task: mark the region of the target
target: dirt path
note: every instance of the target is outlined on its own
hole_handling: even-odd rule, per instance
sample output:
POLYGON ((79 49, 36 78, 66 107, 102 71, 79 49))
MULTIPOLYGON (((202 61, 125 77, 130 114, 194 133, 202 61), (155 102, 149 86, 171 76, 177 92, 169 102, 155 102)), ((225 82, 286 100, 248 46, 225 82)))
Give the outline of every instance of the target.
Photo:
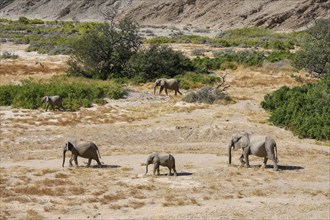
MULTIPOLYGON (((291 86, 298 84, 291 75, 291 70, 269 66, 260 68, 240 69, 229 73, 228 80, 232 85, 228 91, 236 103, 225 105, 215 105, 191 104, 182 102, 181 97, 152 95, 152 88, 130 88, 127 98, 119 100, 109 100, 108 104, 74 112, 45 112, 41 109, 36 110, 14 109, 7 107, 0 107, 1 127, 0 183, 1 195, 0 207, 2 219, 191 219, 329 219, 330 213, 330 172, 329 147, 310 139, 298 139, 290 131, 270 125, 267 121, 268 115, 260 106, 260 102, 265 94, 283 85, 291 86), (279 171, 273 172, 271 161, 266 169, 260 168, 261 158, 250 156, 251 169, 239 166, 240 151, 233 151, 233 164, 229 166, 226 145, 232 133, 243 130, 255 134, 267 134, 274 137, 278 143, 279 171), (74 140, 92 140, 98 145, 104 164, 103 168, 85 168, 84 159, 79 158, 80 167, 74 168, 68 167, 68 158, 65 166, 62 170, 62 148, 65 141, 74 140), (179 175, 154 177, 150 173, 144 177, 145 168, 143 165, 148 155, 154 152, 171 152, 176 158, 179 175)), ((168 169, 162 168, 160 173, 165 174, 168 169)))

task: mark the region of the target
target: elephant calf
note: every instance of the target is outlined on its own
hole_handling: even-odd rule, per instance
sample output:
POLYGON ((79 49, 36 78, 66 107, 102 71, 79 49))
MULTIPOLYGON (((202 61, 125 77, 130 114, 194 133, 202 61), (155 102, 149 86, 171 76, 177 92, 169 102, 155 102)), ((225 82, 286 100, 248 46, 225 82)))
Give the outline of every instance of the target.
POLYGON ((264 158, 263 162, 263 166, 265 167, 268 159, 272 160, 274 164, 274 170, 278 170, 277 148, 275 140, 269 136, 264 136, 257 138, 253 136, 246 132, 239 132, 241 133, 236 133, 231 136, 230 142, 228 146, 229 158, 229 164, 231 164, 231 148, 237 149, 241 148, 243 149, 243 153, 240 158, 241 164, 249 168, 249 155, 253 155, 264 158))
POLYGON ((72 161, 74 160, 75 161, 75 165, 78 166, 78 162, 77 157, 79 156, 84 158, 88 158, 88 162, 87 167, 89 167, 91 163, 92 159, 94 159, 98 164, 100 166, 102 165, 99 159, 100 158, 101 158, 98 148, 93 142, 85 141, 72 141, 74 142, 68 141, 65 145, 63 149, 63 162, 62 167, 64 167, 65 161, 65 155, 68 150, 72 152, 72 156, 69 162, 71 167, 72 165, 73 167, 72 161))
POLYGON ((62 98, 59 96, 46 96, 41 99, 42 104, 43 103, 47 102, 46 103, 46 112, 48 109, 49 105, 51 105, 54 112, 55 109, 54 106, 56 105, 60 111, 62 109, 64 110, 62 103, 62 98))
POLYGON ((163 166, 168 167, 169 171, 168 176, 172 175, 171 174, 171 170, 173 170, 175 176, 177 176, 177 174, 175 166, 175 158, 170 154, 152 154, 147 158, 146 167, 146 171, 145 176, 148 172, 148 166, 149 164, 153 164, 154 165, 153 174, 154 176, 157 170, 157 175, 160 175, 159 168, 159 166, 163 166))

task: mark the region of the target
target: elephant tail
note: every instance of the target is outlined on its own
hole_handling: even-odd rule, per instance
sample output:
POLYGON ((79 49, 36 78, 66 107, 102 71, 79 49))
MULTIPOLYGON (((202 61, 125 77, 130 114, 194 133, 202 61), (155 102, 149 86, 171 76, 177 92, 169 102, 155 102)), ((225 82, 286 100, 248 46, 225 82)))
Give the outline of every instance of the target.
POLYGON ((101 158, 101 157, 98 147, 96 147, 96 149, 98 153, 99 158, 101 158))

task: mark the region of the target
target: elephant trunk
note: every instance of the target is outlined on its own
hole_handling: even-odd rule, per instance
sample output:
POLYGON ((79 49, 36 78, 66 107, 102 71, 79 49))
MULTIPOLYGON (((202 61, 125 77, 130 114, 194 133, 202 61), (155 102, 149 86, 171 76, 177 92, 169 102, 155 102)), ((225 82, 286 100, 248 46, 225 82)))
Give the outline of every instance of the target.
POLYGON ((231 164, 231 158, 232 160, 231 155, 232 144, 231 142, 228 146, 228 152, 229 160, 229 164, 231 164))
POLYGON ((64 150, 63 153, 63 160, 62 167, 64 167, 65 162, 65 158, 66 150, 64 150))
POLYGON ((155 96, 157 84, 155 84, 154 87, 154 94, 155 96))
POLYGON ((146 171, 145 176, 148 172, 148 166, 149 164, 147 162, 146 167, 146 171))

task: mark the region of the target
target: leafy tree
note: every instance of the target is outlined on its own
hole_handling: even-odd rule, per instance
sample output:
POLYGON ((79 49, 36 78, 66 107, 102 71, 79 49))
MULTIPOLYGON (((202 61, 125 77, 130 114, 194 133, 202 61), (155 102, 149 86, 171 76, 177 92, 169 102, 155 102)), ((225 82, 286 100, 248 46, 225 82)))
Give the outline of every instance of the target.
POLYGON ((68 71, 70 75, 87 77, 88 78, 107 79, 112 77, 115 78, 119 78, 123 76, 122 73, 126 63, 137 50, 142 42, 141 38, 138 34, 138 26, 129 20, 123 19, 117 26, 112 23, 105 23, 99 24, 89 31, 83 34, 73 45, 73 54, 68 61, 69 67, 68 71))
POLYGON ((330 140, 330 72, 327 72, 322 80, 314 84, 309 84, 299 87, 290 88, 285 86, 276 91, 271 94, 266 95, 264 100, 261 104, 263 108, 272 111, 270 119, 275 125, 285 127, 290 129, 300 137, 314 138, 320 140, 330 140))
POLYGON ((130 59, 127 64, 125 72, 126 77, 135 79, 135 81, 140 82, 144 82, 153 80, 160 77, 166 77, 171 78, 186 71, 194 70, 192 64, 189 58, 183 55, 181 52, 175 51, 167 46, 155 44, 156 45, 151 45, 148 49, 142 50, 134 54, 130 59))
POLYGON ((310 72, 318 77, 322 77, 330 68, 330 19, 320 20, 316 21, 315 25, 307 30, 308 35, 306 39, 306 42, 302 45, 301 50, 297 52, 294 61, 294 65, 298 68, 306 68, 310 72))

